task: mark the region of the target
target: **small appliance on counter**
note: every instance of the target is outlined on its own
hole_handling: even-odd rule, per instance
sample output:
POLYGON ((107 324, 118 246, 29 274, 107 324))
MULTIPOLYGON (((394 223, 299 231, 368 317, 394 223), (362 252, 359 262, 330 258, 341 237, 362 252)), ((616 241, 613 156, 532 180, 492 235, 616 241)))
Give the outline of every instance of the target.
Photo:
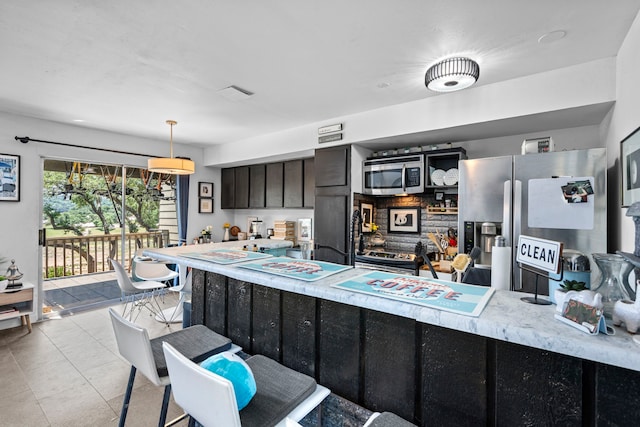
POLYGON ((263 222, 260 220, 256 219, 251 222, 250 239, 251 240, 257 239, 261 239, 262 237, 262 228, 263 222))

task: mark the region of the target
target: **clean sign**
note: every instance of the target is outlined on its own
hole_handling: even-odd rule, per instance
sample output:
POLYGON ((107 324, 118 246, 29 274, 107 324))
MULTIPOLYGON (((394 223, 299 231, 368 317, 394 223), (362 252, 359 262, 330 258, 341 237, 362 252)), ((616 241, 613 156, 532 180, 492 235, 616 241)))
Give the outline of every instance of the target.
POLYGON ((560 271, 563 243, 559 242, 521 235, 518 240, 518 244, 516 260, 520 263, 551 273, 558 274, 560 271))

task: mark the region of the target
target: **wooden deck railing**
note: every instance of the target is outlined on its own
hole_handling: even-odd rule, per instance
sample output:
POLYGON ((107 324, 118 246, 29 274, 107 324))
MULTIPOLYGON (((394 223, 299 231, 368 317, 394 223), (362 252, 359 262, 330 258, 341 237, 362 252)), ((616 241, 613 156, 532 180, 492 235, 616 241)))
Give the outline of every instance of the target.
POLYGON ((121 235, 70 236, 47 238, 43 252, 43 275, 44 279, 65 276, 69 276, 108 271, 113 270, 107 258, 113 258, 121 261, 126 269, 137 249, 148 247, 163 247, 169 244, 169 233, 167 229, 152 232, 134 233, 125 233, 125 254, 121 254, 121 235))

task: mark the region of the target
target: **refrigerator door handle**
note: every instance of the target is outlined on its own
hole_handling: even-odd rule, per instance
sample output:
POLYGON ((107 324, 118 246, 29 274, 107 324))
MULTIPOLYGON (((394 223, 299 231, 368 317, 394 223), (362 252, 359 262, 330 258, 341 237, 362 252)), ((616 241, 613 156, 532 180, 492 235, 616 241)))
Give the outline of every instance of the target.
MULTIPOLYGON (((514 254, 517 249, 518 239, 521 233, 522 227, 522 182, 519 180, 514 180, 513 187, 513 231, 511 247, 514 254)), ((518 266, 515 260, 516 258, 514 255, 513 260, 513 280, 514 278, 513 287, 514 290, 520 290, 522 287, 522 271, 518 266)))
POLYGON ((511 246, 511 207, 512 187, 511 180, 504 181, 503 209, 503 219, 502 234, 506 241, 506 246, 511 246))

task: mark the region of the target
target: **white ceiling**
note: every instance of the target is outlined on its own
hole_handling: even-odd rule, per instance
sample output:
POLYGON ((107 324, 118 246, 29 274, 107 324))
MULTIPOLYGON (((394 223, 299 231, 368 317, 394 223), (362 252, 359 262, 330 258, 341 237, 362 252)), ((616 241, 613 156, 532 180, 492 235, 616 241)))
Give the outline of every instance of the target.
POLYGON ((167 139, 166 118, 179 121, 173 135, 176 142, 205 146, 236 141, 341 116, 445 94, 430 93, 424 86, 424 72, 436 61, 452 55, 466 55, 476 60, 481 68, 479 86, 616 55, 640 7, 639 0, 535 0, 441 0, 317 0, 227 1, 199 0, 181 1, 119 0, 1 0, 0 5, 0 111, 144 137, 167 139), (245 101, 228 101, 217 92, 233 84, 256 94, 245 101), (566 30, 566 37, 553 43, 539 44, 538 37, 553 30, 566 30))

